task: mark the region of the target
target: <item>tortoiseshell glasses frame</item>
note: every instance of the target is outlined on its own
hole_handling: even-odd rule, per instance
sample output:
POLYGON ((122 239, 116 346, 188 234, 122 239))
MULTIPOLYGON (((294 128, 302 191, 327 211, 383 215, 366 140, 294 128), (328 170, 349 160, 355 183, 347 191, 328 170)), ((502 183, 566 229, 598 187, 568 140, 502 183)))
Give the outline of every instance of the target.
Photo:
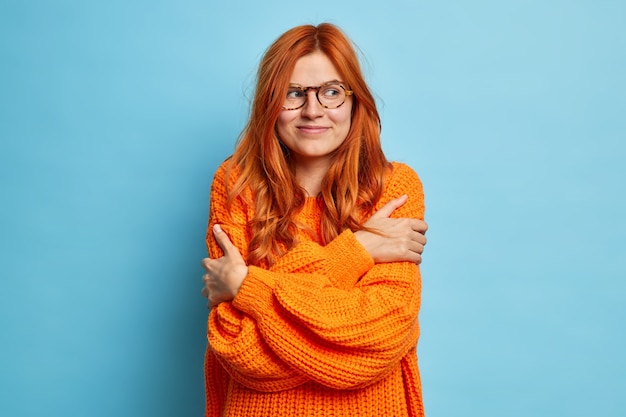
POLYGON ((323 108, 330 109, 334 109, 338 108, 345 103, 346 98, 354 94, 353 90, 348 90, 343 86, 341 81, 335 80, 324 83, 319 86, 313 86, 303 87, 297 84, 290 84, 282 110, 296 110, 302 108, 307 102, 310 90, 314 90, 318 101, 323 108))

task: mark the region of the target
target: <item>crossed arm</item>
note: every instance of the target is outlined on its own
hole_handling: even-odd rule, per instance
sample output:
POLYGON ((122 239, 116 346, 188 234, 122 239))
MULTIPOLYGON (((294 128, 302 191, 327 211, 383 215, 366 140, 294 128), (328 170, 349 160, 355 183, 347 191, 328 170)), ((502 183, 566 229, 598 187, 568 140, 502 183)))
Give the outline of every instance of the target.
MULTIPOLYGON (((408 261, 419 265, 426 241, 425 233, 427 229, 427 224, 421 220, 409 218, 390 218, 393 212, 407 202, 409 196, 405 194, 386 203, 382 208, 369 218, 364 225, 369 229, 379 230, 380 234, 364 230, 356 231, 354 235, 356 239, 370 256, 375 264, 382 263, 408 261)), ((237 294, 241 285, 248 274, 248 268, 239 250, 230 240, 219 224, 215 223, 212 229, 215 240, 223 252, 223 256, 215 259, 205 258, 201 262, 206 272, 203 278, 204 286, 201 294, 208 299, 209 307, 214 307, 222 302, 232 300, 237 294)))
POLYGON ((416 319, 419 308, 420 277, 417 268, 425 242, 426 223, 418 219, 423 216, 423 199, 419 180, 416 175, 413 182, 398 186, 407 194, 389 200, 366 222, 366 226, 380 230, 382 234, 360 231, 354 233, 346 231, 324 247, 312 242, 304 242, 295 247, 268 270, 246 265, 239 249, 245 240, 244 233, 231 225, 222 228, 213 226, 221 223, 212 195, 212 232, 215 239, 208 239, 213 259, 203 259, 205 271, 203 292, 213 308, 210 315, 208 336, 212 353, 232 377, 251 388, 267 391, 289 388, 311 380, 340 389, 355 388, 369 384, 386 375, 409 349, 414 348, 419 331, 416 319), (360 364, 356 373, 355 362, 360 364))

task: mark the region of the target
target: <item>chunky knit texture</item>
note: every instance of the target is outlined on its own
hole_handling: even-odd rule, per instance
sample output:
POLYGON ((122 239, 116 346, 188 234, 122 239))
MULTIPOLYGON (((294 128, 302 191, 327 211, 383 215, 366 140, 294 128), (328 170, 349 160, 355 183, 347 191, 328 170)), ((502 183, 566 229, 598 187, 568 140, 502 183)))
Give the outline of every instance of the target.
MULTIPOLYGON (((418 317, 421 284, 418 266, 409 262, 376 264, 348 229, 324 247, 317 243, 321 211, 315 198, 308 198, 297 220, 311 229, 301 228, 298 244, 269 268, 251 266, 237 296, 230 302, 225 302, 212 309, 208 322, 208 345, 205 361, 206 393, 206 417, 297 417, 301 416, 368 417, 423 416, 421 385, 417 364, 416 347, 419 334, 418 317)), ((255 209, 245 202, 250 195, 237 199, 229 214, 226 209, 225 163, 216 172, 211 192, 209 229, 206 238, 210 256, 216 258, 223 254, 213 237, 212 226, 218 222, 246 258, 251 232, 247 225, 255 209)), ((395 197, 408 194, 408 202, 393 213, 393 217, 423 218, 424 210, 422 185, 414 171, 403 163, 393 163, 393 171, 386 180, 384 192, 376 210, 395 197)))

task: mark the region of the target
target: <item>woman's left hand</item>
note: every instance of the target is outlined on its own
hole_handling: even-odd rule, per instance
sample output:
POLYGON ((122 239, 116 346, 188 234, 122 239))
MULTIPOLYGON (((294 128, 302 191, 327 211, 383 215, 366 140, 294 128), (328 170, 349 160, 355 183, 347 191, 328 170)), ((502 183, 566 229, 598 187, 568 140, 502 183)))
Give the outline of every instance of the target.
POLYGON ((218 244, 224 252, 224 256, 216 259, 204 258, 201 263, 207 273, 203 277, 204 286, 202 289, 202 295, 208 298, 208 307, 211 308, 222 302, 232 300, 237 294, 244 280, 248 273, 248 268, 242 256, 237 247, 233 245, 229 238, 219 225, 213 226, 213 233, 218 244))

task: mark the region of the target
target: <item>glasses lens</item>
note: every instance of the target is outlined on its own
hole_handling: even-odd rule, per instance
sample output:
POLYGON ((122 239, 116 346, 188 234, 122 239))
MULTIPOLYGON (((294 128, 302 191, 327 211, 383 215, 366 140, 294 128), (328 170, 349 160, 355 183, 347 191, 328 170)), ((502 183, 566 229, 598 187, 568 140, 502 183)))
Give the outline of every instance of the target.
POLYGON ((306 96, 303 90, 299 87, 290 86, 292 87, 289 87, 283 107, 286 109, 295 109, 300 107, 304 104, 306 100, 306 96))
POLYGON ((344 103, 346 96, 345 91, 340 85, 336 84, 329 84, 321 87, 318 92, 318 96, 319 100, 325 107, 330 108, 336 108, 340 106, 344 103))

